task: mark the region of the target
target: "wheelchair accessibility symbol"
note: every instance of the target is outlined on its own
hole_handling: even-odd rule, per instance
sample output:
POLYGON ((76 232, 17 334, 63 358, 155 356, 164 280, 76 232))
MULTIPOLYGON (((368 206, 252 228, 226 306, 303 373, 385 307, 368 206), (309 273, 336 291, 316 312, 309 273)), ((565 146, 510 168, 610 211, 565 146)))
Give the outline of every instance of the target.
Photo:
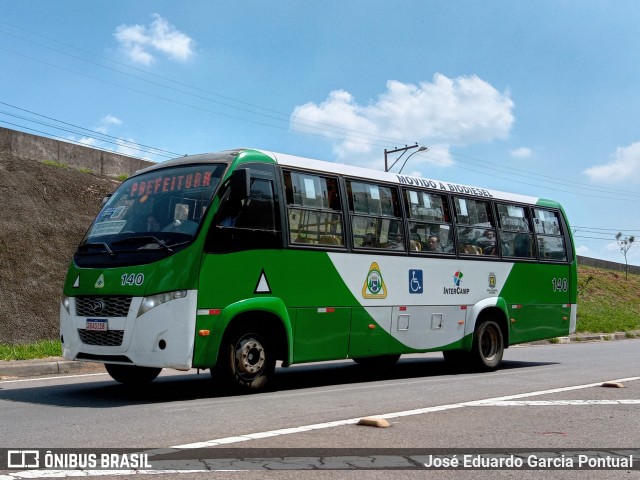
POLYGON ((419 294, 423 293, 423 270, 410 269, 409 272, 409 294, 419 294))

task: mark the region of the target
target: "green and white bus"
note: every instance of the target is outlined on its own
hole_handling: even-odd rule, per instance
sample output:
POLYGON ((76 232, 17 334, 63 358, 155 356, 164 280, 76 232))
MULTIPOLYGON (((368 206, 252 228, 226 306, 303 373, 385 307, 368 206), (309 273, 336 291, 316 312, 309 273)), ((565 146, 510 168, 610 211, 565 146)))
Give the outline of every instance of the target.
POLYGON ((273 375, 277 360, 284 367, 299 363, 349 358, 368 366, 393 365, 402 354, 441 351, 447 361, 473 370, 493 370, 499 367, 505 348, 520 343, 566 335, 576 330, 576 253, 563 207, 550 200, 250 149, 181 157, 146 168, 127 179, 107 200, 77 249, 67 275, 60 312, 63 354, 66 359, 102 362, 115 380, 125 383, 151 382, 162 369, 210 369, 217 382, 243 390, 261 390, 273 375))

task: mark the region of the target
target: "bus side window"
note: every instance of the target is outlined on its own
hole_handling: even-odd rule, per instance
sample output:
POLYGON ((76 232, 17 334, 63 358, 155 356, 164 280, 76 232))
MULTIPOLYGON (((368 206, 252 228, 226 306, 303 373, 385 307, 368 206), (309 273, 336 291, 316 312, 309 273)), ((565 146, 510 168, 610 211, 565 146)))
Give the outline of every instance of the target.
POLYGON ((538 208, 534 208, 534 227, 536 235, 539 257, 543 261, 567 261, 567 255, 565 239, 560 226, 560 218, 558 212, 538 208))
POLYGON ((324 176, 303 172, 284 171, 284 180, 287 203, 287 212, 289 232, 289 243, 296 245, 311 245, 335 247, 344 247, 343 228, 343 219, 337 178, 324 176))
POLYGON ((404 236, 398 192, 396 188, 376 184, 353 181, 347 181, 347 186, 350 207, 353 244, 355 248, 368 248, 402 251, 406 250, 405 236, 404 236))
POLYGON ((265 179, 255 178, 251 180, 250 195, 248 199, 244 201, 236 218, 234 227, 239 228, 247 228, 255 230, 269 230, 273 231, 275 228, 275 216, 273 186, 273 182, 265 179))
POLYGON ((496 204, 499 223, 500 241, 501 252, 504 257, 533 258, 536 256, 533 248, 533 236, 525 208, 521 206, 501 204, 496 204))
POLYGON ((269 179, 252 177, 250 181, 250 190, 248 198, 241 198, 233 190, 231 182, 224 187, 220 203, 207 239, 206 250, 214 252, 222 252, 239 251, 247 249, 262 249, 281 248, 281 234, 277 217, 277 207, 273 181, 269 179))
POLYGON ((466 198, 454 197, 454 202, 457 227, 459 253, 465 255, 489 255, 494 256, 498 254, 497 250, 496 231, 491 212, 491 206, 489 202, 466 198))
POLYGON ((449 209, 446 196, 423 191, 404 189, 404 197, 409 224, 410 244, 410 251, 414 251, 435 254, 455 254, 452 224, 450 222, 449 209))

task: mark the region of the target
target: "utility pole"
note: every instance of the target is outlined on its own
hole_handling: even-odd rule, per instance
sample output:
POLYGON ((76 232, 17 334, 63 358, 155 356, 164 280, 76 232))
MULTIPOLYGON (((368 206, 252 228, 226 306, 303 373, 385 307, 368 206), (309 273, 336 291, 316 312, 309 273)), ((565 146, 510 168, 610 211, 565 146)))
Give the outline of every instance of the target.
POLYGON ((401 158, 407 151, 418 147, 418 143, 414 144, 416 145, 407 146, 390 150, 384 149, 385 162, 385 172, 388 172, 401 158), (393 163, 391 166, 388 166, 388 160, 387 158, 389 154, 397 153, 402 151, 403 152, 393 163))

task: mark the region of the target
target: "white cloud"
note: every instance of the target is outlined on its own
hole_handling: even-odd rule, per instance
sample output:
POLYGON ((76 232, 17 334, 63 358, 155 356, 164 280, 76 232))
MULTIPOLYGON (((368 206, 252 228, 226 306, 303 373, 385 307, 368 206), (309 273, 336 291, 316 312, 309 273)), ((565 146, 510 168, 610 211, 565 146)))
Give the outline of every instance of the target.
POLYGON ((149 26, 139 25, 120 25, 116 30, 115 36, 127 56, 137 64, 149 65, 155 61, 155 54, 161 53, 175 60, 186 61, 194 55, 194 40, 187 35, 179 31, 160 15, 154 14, 154 19, 149 26))
POLYGON ((524 147, 520 147, 509 152, 512 157, 519 158, 530 158, 532 155, 532 151, 530 148, 524 147))
POLYGON ((295 131, 324 136, 332 140, 334 152, 341 161, 363 164, 370 163, 372 158, 379 159, 382 144, 390 145, 415 142, 428 145, 438 145, 439 153, 434 151, 417 154, 410 160, 440 165, 448 165, 453 163, 448 153, 450 147, 490 141, 507 137, 514 121, 513 110, 514 105, 508 93, 501 93, 492 86, 475 75, 458 77, 451 79, 441 74, 436 74, 431 82, 422 82, 418 85, 408 84, 393 80, 387 81, 387 88, 376 100, 364 105, 358 104, 349 92, 342 90, 331 91, 326 100, 318 104, 311 102, 295 107, 290 119, 291 128, 295 131))
POLYGON ((576 254, 582 256, 590 256, 591 252, 591 251, 588 247, 584 246, 578 246, 576 249, 576 254))
POLYGON ((109 114, 101 119, 98 126, 94 129, 100 133, 106 134, 111 126, 120 126, 123 122, 118 118, 109 114))
MULTIPOLYGON (((86 137, 80 138, 82 139, 77 140, 77 142, 83 145, 91 147, 95 146, 97 142, 95 138, 86 137)), ((69 137, 70 140, 75 141, 76 141, 75 137, 69 137)))
POLYGON ((640 142, 636 142, 626 147, 618 147, 613 155, 611 155, 611 161, 607 164, 590 167, 583 172, 593 180, 602 182, 611 183, 622 181, 629 182, 640 183, 640 142))
POLYGON ((102 118, 100 122, 101 124, 108 125, 121 125, 122 121, 118 118, 110 114, 108 114, 108 115, 102 118))

